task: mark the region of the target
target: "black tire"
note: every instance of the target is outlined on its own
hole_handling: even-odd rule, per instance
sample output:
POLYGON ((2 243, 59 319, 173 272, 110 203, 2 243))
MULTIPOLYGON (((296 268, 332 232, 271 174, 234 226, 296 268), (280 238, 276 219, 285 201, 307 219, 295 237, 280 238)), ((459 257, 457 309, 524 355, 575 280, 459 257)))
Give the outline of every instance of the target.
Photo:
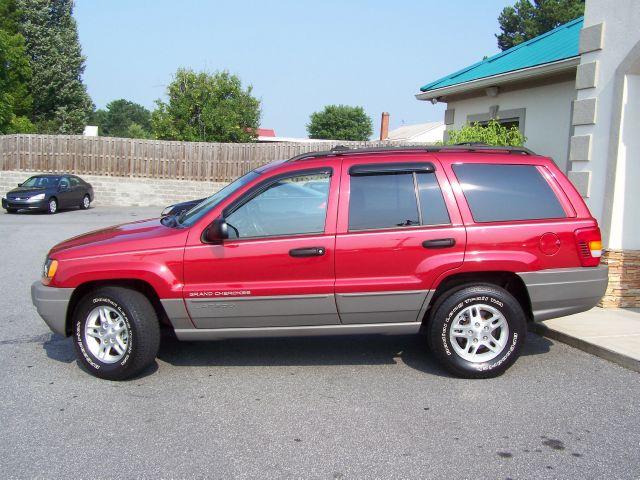
POLYGON ((124 380, 136 376, 153 363, 157 355, 160 342, 160 328, 155 310, 146 296, 137 291, 126 288, 113 286, 100 288, 86 295, 79 303, 74 313, 72 327, 72 333, 78 360, 91 374, 97 377, 110 380, 124 380), (126 324, 129 334, 125 352, 123 358, 114 363, 105 363, 92 353, 85 337, 85 325, 92 310, 99 306, 107 306, 116 310, 126 324))
POLYGON ((80 204, 80 209, 85 210, 89 209, 91 200, 89 195, 87 193, 83 198, 80 204), (87 200, 88 198, 88 202, 87 200))
POLYGON ((7 208, 6 211, 8 214, 13 214, 17 213, 17 209, 9 208, 7 208))
POLYGON ((46 210, 48 214, 53 214, 57 213, 59 205, 56 197, 52 197, 47 201, 47 205, 46 210))
MULTIPOLYGON (((439 362, 452 373, 459 377, 476 379, 481 378, 491 378, 501 375, 516 361, 525 342, 527 328, 525 315, 519 302, 507 291, 497 286, 488 284, 475 284, 452 290, 442 295, 435 304, 429 320, 428 335, 428 342, 430 350, 439 362), (453 324, 458 315, 466 308, 474 305, 487 305, 498 311, 505 318, 508 328, 508 333, 503 347, 496 357, 486 361, 470 361, 462 357, 452 345, 450 335, 453 324)), ((464 347, 473 340, 469 339, 455 340, 460 347, 464 347)), ((475 347, 475 351, 485 353, 490 350, 481 345, 475 347)))

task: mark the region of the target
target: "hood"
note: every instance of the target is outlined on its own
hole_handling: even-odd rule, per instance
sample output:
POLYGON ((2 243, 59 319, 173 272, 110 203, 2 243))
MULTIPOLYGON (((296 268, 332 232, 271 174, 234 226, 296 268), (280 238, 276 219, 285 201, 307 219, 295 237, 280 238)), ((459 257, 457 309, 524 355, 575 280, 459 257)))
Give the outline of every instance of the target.
POLYGON ((47 188, 41 187, 17 187, 7 192, 7 198, 24 197, 28 197, 36 194, 45 192, 47 188))
POLYGON ((80 235, 59 243, 51 249, 50 254, 58 259, 73 258, 139 251, 145 251, 184 246, 187 238, 188 229, 177 229, 163 226, 159 219, 149 219, 101 229, 80 235))

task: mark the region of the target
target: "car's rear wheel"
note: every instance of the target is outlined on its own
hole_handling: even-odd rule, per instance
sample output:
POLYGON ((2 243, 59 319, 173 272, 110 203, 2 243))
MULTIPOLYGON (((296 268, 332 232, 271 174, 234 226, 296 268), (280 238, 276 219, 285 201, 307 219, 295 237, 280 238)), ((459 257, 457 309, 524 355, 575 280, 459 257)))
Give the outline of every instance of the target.
POLYGON ((436 303, 431 317, 428 340, 430 349, 439 361, 451 372, 464 378, 488 378, 500 375, 512 365, 518 357, 526 335, 526 320, 525 315, 518 301, 507 291, 497 286, 479 284, 465 287, 443 295, 436 303))
POLYGON ((50 199, 49 200, 47 206, 47 213, 51 214, 55 214, 58 210, 58 203, 57 199, 54 197, 50 199))
POLYGON ((86 295, 79 303, 74 313, 72 329, 77 356, 83 366, 92 374, 98 377, 111 380, 125 380, 138 374, 153 363, 158 351, 160 340, 160 330, 156 312, 146 296, 137 291, 121 287, 102 287, 86 295))
POLYGON ((80 208, 85 210, 88 209, 89 209, 91 201, 90 197, 88 194, 84 196, 80 206, 80 208))

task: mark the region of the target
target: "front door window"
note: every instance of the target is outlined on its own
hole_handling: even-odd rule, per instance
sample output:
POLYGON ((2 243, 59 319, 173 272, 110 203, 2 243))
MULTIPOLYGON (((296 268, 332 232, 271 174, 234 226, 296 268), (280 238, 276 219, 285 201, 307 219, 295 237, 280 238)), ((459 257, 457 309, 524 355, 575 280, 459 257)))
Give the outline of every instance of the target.
POLYGON ((228 225, 230 238, 246 238, 284 236, 320 233, 324 232, 330 179, 330 174, 326 172, 282 177, 224 217, 228 225))

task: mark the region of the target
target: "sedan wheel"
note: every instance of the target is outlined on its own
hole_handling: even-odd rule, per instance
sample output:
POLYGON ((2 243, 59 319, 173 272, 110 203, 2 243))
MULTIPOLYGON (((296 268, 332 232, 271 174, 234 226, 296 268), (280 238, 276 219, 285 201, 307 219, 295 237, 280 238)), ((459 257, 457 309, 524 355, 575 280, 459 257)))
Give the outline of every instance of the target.
POLYGON ((54 198, 53 198, 49 200, 48 205, 48 213, 51 214, 55 214, 57 211, 58 207, 57 200, 54 198))

